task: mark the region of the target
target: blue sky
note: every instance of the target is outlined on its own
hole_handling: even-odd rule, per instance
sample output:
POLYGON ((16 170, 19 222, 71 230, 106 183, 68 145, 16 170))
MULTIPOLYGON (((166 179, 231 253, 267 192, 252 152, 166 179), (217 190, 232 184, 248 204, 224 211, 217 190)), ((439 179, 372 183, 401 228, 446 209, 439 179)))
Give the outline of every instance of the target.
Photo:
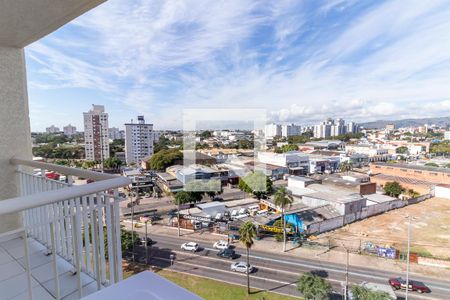
POLYGON ((110 115, 110 126, 123 127, 124 123, 142 114, 159 129, 180 128, 183 108, 267 108, 269 119, 276 122, 312 123, 329 116, 358 121, 415 117, 450 116, 450 3, 446 1, 274 1, 200 1, 110 0, 26 48, 31 127, 35 131, 43 131, 48 126, 54 124, 60 127, 70 123, 82 130, 82 112, 90 109, 91 104, 103 104, 110 115))

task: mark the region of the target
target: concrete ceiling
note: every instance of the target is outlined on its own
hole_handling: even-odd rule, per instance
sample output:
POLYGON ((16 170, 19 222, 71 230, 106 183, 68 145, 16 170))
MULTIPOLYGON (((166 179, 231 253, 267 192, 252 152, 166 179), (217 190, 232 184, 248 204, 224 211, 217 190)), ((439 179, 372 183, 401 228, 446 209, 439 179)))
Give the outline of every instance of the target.
POLYGON ((67 23, 107 0, 0 0, 0 46, 18 47, 22 48, 52 32, 67 23))

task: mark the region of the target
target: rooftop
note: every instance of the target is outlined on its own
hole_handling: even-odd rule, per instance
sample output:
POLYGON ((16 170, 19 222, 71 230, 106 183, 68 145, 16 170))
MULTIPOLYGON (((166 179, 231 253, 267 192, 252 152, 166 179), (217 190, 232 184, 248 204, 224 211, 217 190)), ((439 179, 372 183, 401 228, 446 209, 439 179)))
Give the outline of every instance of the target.
POLYGON ((418 170, 433 172, 437 172, 450 174, 450 169, 437 167, 425 166, 409 164, 399 163, 387 163, 375 162, 371 164, 374 165, 382 166, 386 167, 399 168, 405 169, 418 170))

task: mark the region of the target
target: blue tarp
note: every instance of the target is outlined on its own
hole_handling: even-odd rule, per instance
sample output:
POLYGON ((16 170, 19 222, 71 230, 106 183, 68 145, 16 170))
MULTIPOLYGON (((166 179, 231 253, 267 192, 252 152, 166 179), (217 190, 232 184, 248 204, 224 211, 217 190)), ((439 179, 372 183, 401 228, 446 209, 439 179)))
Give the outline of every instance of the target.
POLYGON ((286 222, 293 225, 296 229, 296 231, 301 233, 304 231, 302 219, 301 221, 300 217, 296 214, 290 214, 284 216, 286 222))

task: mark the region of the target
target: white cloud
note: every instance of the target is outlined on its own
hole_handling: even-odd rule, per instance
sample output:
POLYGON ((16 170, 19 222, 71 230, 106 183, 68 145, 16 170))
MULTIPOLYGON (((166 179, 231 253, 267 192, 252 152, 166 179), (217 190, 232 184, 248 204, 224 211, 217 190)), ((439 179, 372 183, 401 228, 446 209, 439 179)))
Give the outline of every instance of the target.
POLYGON ((357 1, 331 1, 313 11, 302 2, 294 1, 143 1, 117 1, 111 0, 73 22, 66 31, 59 32, 27 48, 28 57, 39 66, 31 78, 31 86, 35 88, 76 87, 102 90, 136 112, 148 114, 159 127, 178 127, 182 109, 189 107, 233 107, 266 108, 274 120, 286 122, 312 122, 330 116, 360 121, 370 119, 433 115, 450 115, 448 82, 450 65, 450 6, 444 1, 422 1, 409 6, 402 1, 375 2, 371 7, 351 12, 357 1), (330 22, 327 17, 336 13, 340 20, 330 22))

